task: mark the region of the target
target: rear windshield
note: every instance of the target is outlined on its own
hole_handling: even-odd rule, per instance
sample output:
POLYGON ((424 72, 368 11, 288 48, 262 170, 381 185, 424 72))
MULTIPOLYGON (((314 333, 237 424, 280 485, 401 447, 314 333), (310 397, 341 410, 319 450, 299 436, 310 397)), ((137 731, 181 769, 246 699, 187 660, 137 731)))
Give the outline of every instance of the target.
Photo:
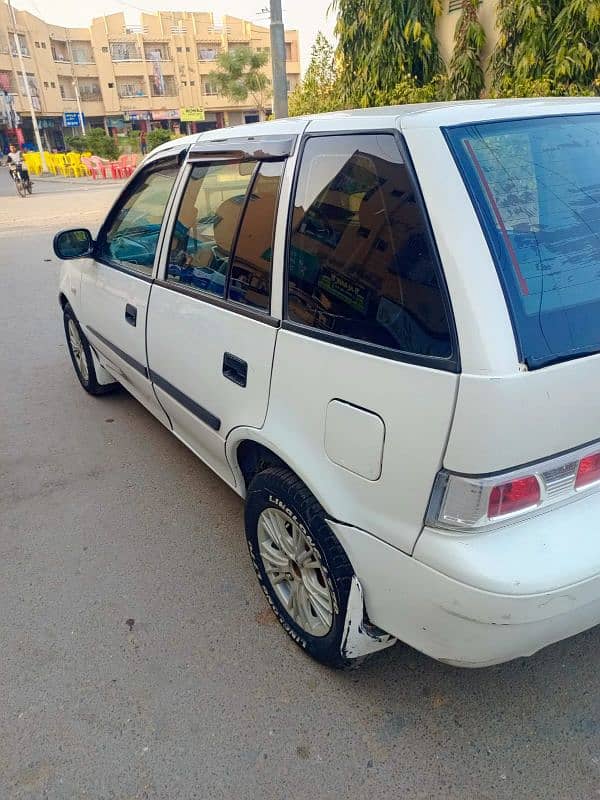
POLYGON ((531 369, 569 358, 600 351, 600 113, 482 123, 445 129, 445 134, 457 161, 485 230, 509 306, 521 358, 531 369))

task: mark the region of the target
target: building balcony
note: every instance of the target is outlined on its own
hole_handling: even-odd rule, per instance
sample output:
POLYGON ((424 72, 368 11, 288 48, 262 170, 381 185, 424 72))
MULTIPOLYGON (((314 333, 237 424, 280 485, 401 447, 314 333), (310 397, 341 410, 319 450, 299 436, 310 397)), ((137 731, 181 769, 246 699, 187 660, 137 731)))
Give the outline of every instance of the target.
POLYGON ((102 101, 102 95, 100 89, 93 91, 89 91, 80 89, 80 99, 82 103, 102 101))
POLYGON ((172 98, 178 96, 178 91, 177 87, 174 82, 165 82, 164 88, 163 86, 162 89, 151 84, 151 89, 150 93, 152 97, 167 97, 172 98))
POLYGON ((124 99, 143 98, 148 96, 145 89, 118 89, 118 95, 120 99, 124 99))

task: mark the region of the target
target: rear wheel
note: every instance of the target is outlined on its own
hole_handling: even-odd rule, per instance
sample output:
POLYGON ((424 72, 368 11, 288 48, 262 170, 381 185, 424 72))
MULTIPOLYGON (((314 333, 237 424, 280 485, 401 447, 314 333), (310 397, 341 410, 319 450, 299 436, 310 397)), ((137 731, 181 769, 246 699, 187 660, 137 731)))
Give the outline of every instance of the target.
POLYGON ((299 479, 285 468, 270 467, 256 475, 249 486, 245 512, 246 534, 252 561, 262 588, 275 614, 286 631, 294 641, 315 659, 326 665, 341 668, 353 663, 341 653, 348 599, 353 573, 352 567, 344 551, 327 524, 323 510, 314 497, 299 479))
POLYGON ((77 376, 82 386, 89 394, 96 395, 107 394, 120 386, 117 382, 101 386, 97 379, 91 348, 75 316, 71 306, 67 303, 63 311, 64 325, 67 342, 73 365, 77 376))
POLYGON ((32 183, 30 179, 28 177, 26 184, 26 189, 27 193, 31 195, 32 193, 32 183))
POLYGON ((16 181, 16 186, 17 192, 21 197, 25 197, 27 192, 23 179, 17 178, 16 181))

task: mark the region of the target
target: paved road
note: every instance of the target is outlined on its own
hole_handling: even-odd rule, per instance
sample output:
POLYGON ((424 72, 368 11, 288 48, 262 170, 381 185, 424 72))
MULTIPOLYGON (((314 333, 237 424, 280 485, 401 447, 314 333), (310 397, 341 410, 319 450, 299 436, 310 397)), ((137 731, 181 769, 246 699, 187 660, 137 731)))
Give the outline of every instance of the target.
MULTIPOLYGON (((582 800, 600 796, 600 701, 598 669, 600 629, 547 649, 531 659, 479 671, 462 671, 436 663, 406 647, 396 646, 354 673, 332 673, 308 660, 279 629, 256 583, 243 540, 241 502, 126 393, 94 400, 80 390, 67 359, 56 300, 57 265, 50 253, 51 229, 23 229, 17 216, 0 226, 0 318, 2 322, 0 428, 0 799, 105 800, 262 800, 362 798, 428 800, 582 800)), ((111 199, 97 191, 98 209, 111 199)), ((88 200, 72 194, 75 209, 88 200)))

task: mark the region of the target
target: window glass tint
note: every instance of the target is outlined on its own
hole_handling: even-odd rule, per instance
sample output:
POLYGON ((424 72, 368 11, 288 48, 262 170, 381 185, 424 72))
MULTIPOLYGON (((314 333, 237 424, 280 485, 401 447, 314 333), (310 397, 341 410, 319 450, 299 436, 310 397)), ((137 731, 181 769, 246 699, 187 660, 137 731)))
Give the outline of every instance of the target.
POLYGON ((335 136, 309 139, 304 150, 293 212, 288 269, 288 311, 290 319, 322 330, 378 345, 416 354, 446 357, 451 353, 449 330, 421 213, 394 137, 390 135, 372 134, 353 136, 335 136))
POLYGON ((98 257, 124 267, 149 275, 152 271, 161 225, 171 190, 178 172, 177 163, 171 158, 169 160, 152 166, 142 172, 132 188, 124 196, 120 205, 108 228, 100 238, 97 251, 98 257))
POLYGON ((600 350, 600 115, 581 115, 485 123, 454 128, 447 131, 448 138, 466 177, 469 188, 482 217, 508 301, 522 356, 530 367, 542 366, 556 360, 600 350))
POLYGON ((193 167, 179 210, 170 244, 167 280, 219 296, 224 298, 226 281, 234 237, 243 208, 248 187, 252 179, 255 163, 244 162, 218 165, 197 165, 193 167))
POLYGON ((282 161, 272 163, 262 163, 252 188, 243 218, 232 264, 228 298, 261 310, 270 311, 270 287, 272 264, 272 254, 274 227, 280 181, 284 165, 282 161))

